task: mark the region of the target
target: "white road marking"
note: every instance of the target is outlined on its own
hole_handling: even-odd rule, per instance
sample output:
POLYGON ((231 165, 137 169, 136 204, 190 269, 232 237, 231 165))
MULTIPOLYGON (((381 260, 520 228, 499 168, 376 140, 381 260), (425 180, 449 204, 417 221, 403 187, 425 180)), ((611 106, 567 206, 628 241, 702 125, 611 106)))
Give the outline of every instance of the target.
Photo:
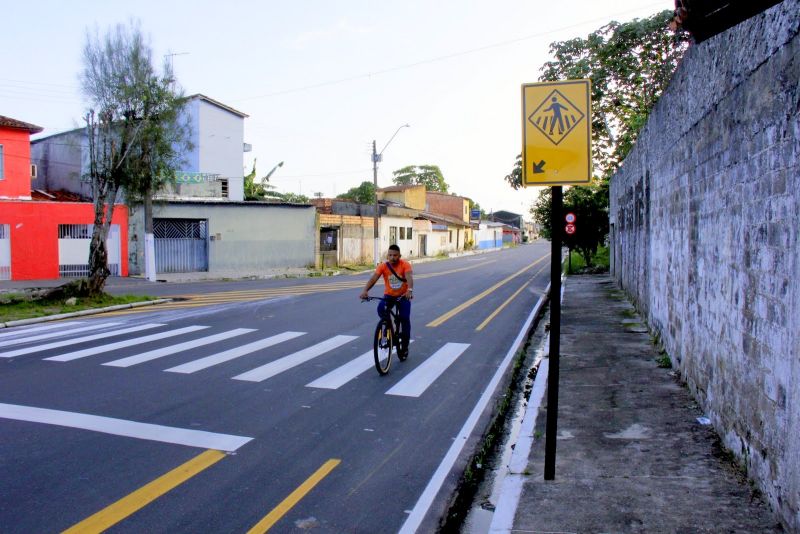
MULTIPOLYGON (((544 302, 545 298, 541 297, 529 315, 512 344, 503 360, 476 404, 429 482, 426 486, 398 534, 414 534, 419 528, 448 475, 462 451, 475 427, 481 415, 492 399, 500 383, 502 377, 507 371, 518 349, 523 346, 523 341, 534 319, 538 314, 544 302)), ((551 292, 549 283, 544 294, 551 292)))
POLYGON ((232 452, 236 450, 254 438, 151 424, 100 416, 32 407, 0 403, 0 418, 48 424, 94 431, 114 435, 181 445, 232 452))
POLYGON ((10 332, 0 333, 0 339, 13 336, 24 335, 30 333, 56 329, 63 329, 67 326, 80 324, 84 324, 84 321, 76 321, 68 323, 54 323, 23 329, 12 328, 10 332))
MULTIPOLYGON (((374 355, 372 350, 366 353, 337 368, 316 380, 306 385, 306 387, 328 389, 337 389, 372 367, 374 367, 374 355)), ((415 342, 412 339, 410 343, 415 342)))
POLYGON ((330 339, 317 344, 300 351, 236 376, 232 379, 247 381, 260 382, 281 373, 330 351, 359 337, 355 336, 338 335, 330 339))
POLYGON ((370 351, 352 360, 346 364, 337 368, 314 381, 306 385, 306 387, 327 389, 337 389, 370 368, 374 366, 374 359, 373 350, 370 351))
POLYGON ((55 356, 47 358, 44 360, 66 362, 118 349, 137 345, 184 334, 199 330, 209 328, 206 326, 190 326, 184 328, 163 332, 146 336, 85 349, 55 356))
POLYGON ((189 374, 257 351, 306 334, 303 332, 295 332, 289 331, 238 347, 184 364, 164 370, 170 372, 189 374))
POLYGON ((457 343, 447 343, 388 391, 385 394, 399 396, 418 397, 470 346, 469 344, 457 343))
POLYGON ((46 344, 8 352, 0 353, 0 357, 4 358, 8 358, 21 355, 48 350, 95 340, 122 335, 148 329, 164 326, 164 324, 157 323, 153 323, 103 333, 46 344))
POLYGON ((102 365, 116 367, 128 367, 195 348, 238 336, 254 331, 254 329, 240 328, 174 345, 142 353, 102 364, 102 365))
MULTIPOLYGON (((106 327, 117 326, 122 323, 114 322, 109 323, 102 323, 71 329, 63 329, 56 332, 51 332, 47 334, 43 334, 21 338, 11 340, 4 342, 4 346, 8 346, 54 338, 55 337, 64 336, 87 331, 100 329, 106 327)), ((63 327, 64 325, 58 325, 63 327)))

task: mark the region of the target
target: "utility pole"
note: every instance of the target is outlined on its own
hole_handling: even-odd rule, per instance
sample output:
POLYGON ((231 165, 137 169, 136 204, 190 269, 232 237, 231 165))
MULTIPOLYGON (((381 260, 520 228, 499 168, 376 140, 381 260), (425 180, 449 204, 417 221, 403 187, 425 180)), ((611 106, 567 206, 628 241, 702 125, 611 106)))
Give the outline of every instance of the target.
POLYGON ((405 127, 410 127, 410 124, 404 124, 399 127, 392 136, 383 148, 380 153, 377 152, 376 147, 376 141, 373 139, 372 148, 373 176, 373 181, 375 190, 374 205, 375 212, 374 217, 374 263, 376 266, 379 262, 379 208, 377 192, 378 192, 377 177, 377 163, 382 160, 382 154, 400 130, 405 127))
POLYGON ((374 212, 373 216, 374 222, 374 236, 373 234, 374 241, 373 256, 374 264, 378 266, 379 260, 379 210, 377 190, 378 190, 377 179, 377 164, 381 156, 376 151, 376 141, 373 139, 372 148, 373 175, 374 191, 375 189, 374 199, 374 212))

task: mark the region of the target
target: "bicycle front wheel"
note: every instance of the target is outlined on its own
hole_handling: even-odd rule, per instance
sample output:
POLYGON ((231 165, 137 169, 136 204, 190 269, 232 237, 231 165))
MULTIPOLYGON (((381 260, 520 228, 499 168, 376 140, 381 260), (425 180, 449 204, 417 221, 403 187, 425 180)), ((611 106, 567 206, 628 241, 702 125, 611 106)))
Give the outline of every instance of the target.
POLYGON ((388 373, 391 363, 391 355, 393 347, 393 339, 391 326, 387 320, 381 319, 376 326, 373 349, 376 369, 380 375, 384 375, 388 373))
POLYGON ((394 344, 396 348, 396 352, 399 360, 402 361, 406 360, 408 356, 408 349, 409 341, 406 337, 407 335, 403 328, 402 322, 398 320, 397 322, 396 337, 394 344))

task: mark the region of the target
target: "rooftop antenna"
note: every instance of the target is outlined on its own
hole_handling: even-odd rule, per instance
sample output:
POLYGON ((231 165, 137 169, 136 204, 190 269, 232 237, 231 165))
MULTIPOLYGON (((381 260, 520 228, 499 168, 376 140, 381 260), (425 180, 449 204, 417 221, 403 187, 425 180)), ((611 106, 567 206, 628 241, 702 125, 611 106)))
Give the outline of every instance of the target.
POLYGON ((172 75, 172 83, 175 84, 174 67, 174 57, 176 56, 189 55, 189 52, 182 52, 178 53, 168 53, 163 56, 169 61, 170 69, 170 75, 172 75))

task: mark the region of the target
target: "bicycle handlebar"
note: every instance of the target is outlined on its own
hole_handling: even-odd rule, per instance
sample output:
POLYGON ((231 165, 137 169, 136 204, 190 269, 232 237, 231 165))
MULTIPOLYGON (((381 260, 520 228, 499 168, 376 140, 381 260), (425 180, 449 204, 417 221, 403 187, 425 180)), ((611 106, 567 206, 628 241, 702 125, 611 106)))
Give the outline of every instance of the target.
MULTIPOLYGON (((364 298, 361 299, 362 303, 375 300, 377 300, 386 301, 391 300, 386 297, 378 297, 368 296, 364 298)), ((394 297, 395 300, 406 299, 405 295, 403 295, 399 297, 394 297)))

